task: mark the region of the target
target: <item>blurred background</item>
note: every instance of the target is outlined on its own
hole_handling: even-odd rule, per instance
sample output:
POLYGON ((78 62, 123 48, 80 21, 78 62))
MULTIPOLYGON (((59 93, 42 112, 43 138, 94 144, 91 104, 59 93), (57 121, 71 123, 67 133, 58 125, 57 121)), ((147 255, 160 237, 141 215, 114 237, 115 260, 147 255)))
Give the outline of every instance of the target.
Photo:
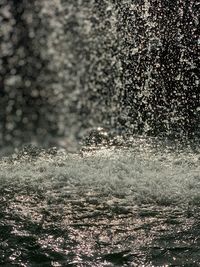
POLYGON ((184 136, 191 137, 198 136, 200 132, 200 88, 199 81, 200 53, 199 1, 189 0, 164 1, 160 0, 129 0, 125 1, 99 0, 42 0, 1 0, 0 7, 0 146, 19 146, 25 143, 33 143, 47 146, 58 143, 63 139, 66 146, 70 143, 81 138, 84 130, 100 126, 119 133, 138 134, 157 136, 184 136))

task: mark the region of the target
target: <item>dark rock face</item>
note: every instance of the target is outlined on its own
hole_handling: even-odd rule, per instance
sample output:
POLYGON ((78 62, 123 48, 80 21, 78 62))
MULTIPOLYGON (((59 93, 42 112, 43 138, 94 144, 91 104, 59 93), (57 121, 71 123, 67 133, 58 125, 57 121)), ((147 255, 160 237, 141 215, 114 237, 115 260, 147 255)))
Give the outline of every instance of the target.
POLYGON ((135 0, 121 1, 104 0, 76 1, 52 1, 50 5, 47 1, 19 1, 3 0, 1 4, 0 18, 2 27, 1 34, 0 79, 1 137, 2 141, 9 141, 14 137, 19 140, 24 139, 30 140, 33 133, 37 138, 45 140, 48 135, 68 135, 70 131, 74 133, 79 132, 81 128, 100 126, 120 129, 126 132, 155 135, 161 134, 168 135, 190 135, 197 134, 199 130, 199 108, 200 104, 199 83, 199 3, 195 0, 189 1, 181 0, 172 2, 135 0))

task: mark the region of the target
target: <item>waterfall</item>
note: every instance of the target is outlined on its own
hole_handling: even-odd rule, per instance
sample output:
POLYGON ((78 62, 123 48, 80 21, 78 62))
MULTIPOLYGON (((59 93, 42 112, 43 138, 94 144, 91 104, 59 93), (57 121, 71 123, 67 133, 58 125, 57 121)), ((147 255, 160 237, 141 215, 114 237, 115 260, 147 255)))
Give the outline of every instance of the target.
POLYGON ((1 2, 1 53, 0 62, 1 82, 1 143, 28 141, 35 139, 42 142, 59 137, 81 137, 84 129, 101 127, 118 132, 156 136, 188 136, 199 135, 199 108, 200 104, 199 93, 199 35, 198 4, 196 0, 188 1, 178 0, 172 3, 163 1, 137 0, 118 1, 109 0, 69 1, 54 0, 50 2, 36 0, 32 2, 22 0, 15 2, 9 0, 1 2))
POLYGON ((200 197, 200 125, 199 50, 200 46, 199 17, 199 0, 9 0, 0 0, 0 266, 83 266, 90 267, 111 266, 200 266, 199 209, 200 197))

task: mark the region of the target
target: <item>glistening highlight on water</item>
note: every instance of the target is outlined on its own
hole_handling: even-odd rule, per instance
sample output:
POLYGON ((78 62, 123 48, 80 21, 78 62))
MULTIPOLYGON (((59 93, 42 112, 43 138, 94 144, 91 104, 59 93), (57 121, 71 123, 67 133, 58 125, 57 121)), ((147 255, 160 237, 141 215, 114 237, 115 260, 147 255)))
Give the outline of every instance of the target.
POLYGON ((2 0, 0 4, 0 193, 0 265, 25 267, 44 266, 110 267, 119 266, 200 266, 200 141, 200 91, 199 74, 200 62, 199 1, 123 0, 65 0, 21 1, 2 0))

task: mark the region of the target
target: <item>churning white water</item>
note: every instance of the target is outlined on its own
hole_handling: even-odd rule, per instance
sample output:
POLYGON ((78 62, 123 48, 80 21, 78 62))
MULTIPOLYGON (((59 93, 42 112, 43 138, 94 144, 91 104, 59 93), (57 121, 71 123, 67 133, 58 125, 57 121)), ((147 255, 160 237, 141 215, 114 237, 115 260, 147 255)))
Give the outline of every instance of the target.
POLYGON ((53 197, 55 191, 64 198, 68 191, 72 190, 78 190, 83 187, 90 193, 97 191, 103 194, 112 195, 121 195, 127 204, 142 203, 171 204, 175 203, 183 205, 198 204, 200 200, 200 154, 198 150, 194 151, 191 147, 182 147, 178 144, 174 143, 167 146, 157 141, 138 137, 132 140, 132 147, 101 147, 93 149, 84 149, 79 153, 70 153, 65 150, 58 150, 55 155, 51 155, 41 150, 35 159, 27 152, 21 155, 13 154, 10 159, 1 160, 1 174, 0 172, 1 185, 7 184, 24 186, 24 184, 40 189, 45 190, 48 197, 53 197))
POLYGON ((83 147, 81 151, 72 153, 62 149, 52 149, 48 151, 32 147, 26 147, 23 151, 15 153, 7 158, 1 158, 0 165, 1 216, 0 230, 2 234, 1 253, 0 259, 2 263, 20 264, 19 266, 74 266, 110 266, 167 266, 172 263, 180 267, 184 261, 198 267, 199 257, 199 245, 198 209, 200 198, 200 154, 198 150, 190 146, 183 147, 180 143, 173 142, 172 144, 149 138, 136 138, 131 140, 132 145, 119 147, 109 146, 96 146, 83 147))
POLYGON ((195 0, 186 1, 138 0, 66 0, 21 1, 1 0, 0 7, 0 163, 0 266, 43 266, 67 266, 88 267, 113 266, 200 266, 200 233, 199 229, 200 177, 200 152, 199 145, 200 125, 199 62, 199 3, 195 0), (19 148, 29 143, 35 144, 37 147, 28 146, 23 149, 19 148), (82 139, 82 145, 76 145, 82 139))

